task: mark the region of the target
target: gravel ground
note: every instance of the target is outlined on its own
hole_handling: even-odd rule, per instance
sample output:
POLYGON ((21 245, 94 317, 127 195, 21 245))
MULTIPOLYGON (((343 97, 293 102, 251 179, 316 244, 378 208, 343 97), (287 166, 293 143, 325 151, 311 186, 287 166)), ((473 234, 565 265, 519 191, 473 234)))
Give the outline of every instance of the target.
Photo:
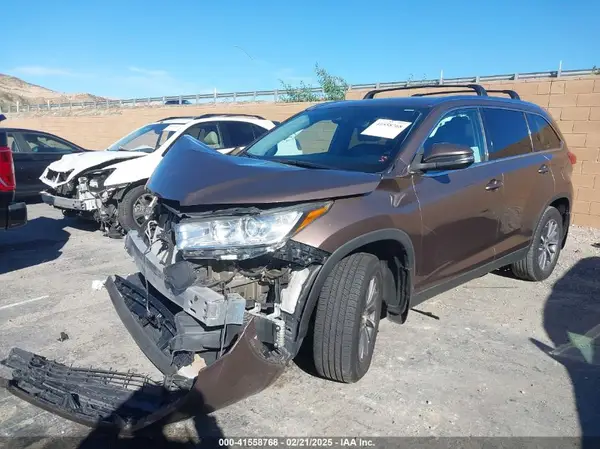
MULTIPOLYGON (((418 309, 436 315, 440 320, 412 312, 405 326, 382 321, 373 363, 368 374, 357 384, 343 385, 316 378, 294 363, 270 389, 196 422, 176 423, 163 430, 170 439, 187 439, 191 435, 216 431, 225 436, 482 436, 575 436, 600 432, 599 363, 595 336, 600 334, 600 248, 600 231, 572 226, 569 240, 553 276, 543 283, 527 283, 499 274, 490 274, 421 304, 418 309), (549 350, 562 346, 554 355, 549 350)), ((69 363, 124 370, 128 368, 157 376, 157 371, 139 350, 119 320, 105 290, 92 290, 92 282, 113 274, 127 274, 136 271, 123 248, 123 241, 106 239, 93 227, 65 218, 41 203, 29 206, 30 222, 25 228, 0 233, 0 358, 16 346, 69 363), (61 331, 69 335, 66 341, 58 341, 61 331)), ((85 435, 90 430, 46 412, 0 390, 0 436, 85 435)), ((3 366, 0 373, 4 377, 11 375, 3 366)))

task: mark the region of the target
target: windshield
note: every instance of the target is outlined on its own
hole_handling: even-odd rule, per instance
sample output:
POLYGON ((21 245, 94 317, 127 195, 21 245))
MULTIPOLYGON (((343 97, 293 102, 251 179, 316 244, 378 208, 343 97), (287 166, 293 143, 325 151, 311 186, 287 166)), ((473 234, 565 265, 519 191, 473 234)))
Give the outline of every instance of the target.
POLYGON ((319 107, 307 110, 272 131, 246 149, 243 155, 306 167, 337 169, 368 172, 378 172, 384 170, 394 159, 404 141, 425 110, 419 109, 365 104, 353 106, 343 105, 336 107, 319 107))
POLYGON ((153 123, 145 126, 136 130, 117 141, 108 148, 108 151, 139 151, 149 153, 153 152, 165 142, 177 131, 183 126, 178 124, 160 123, 153 123))

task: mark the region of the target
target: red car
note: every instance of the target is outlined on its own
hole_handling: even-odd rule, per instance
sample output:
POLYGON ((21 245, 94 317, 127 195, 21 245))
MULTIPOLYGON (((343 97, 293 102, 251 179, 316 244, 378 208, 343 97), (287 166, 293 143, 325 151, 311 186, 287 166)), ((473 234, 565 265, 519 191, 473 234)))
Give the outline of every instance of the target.
MULTIPOLYGON (((15 189, 16 187, 14 166, 12 152, 8 145, 7 134, 0 128, 0 229, 3 230, 25 225, 27 221, 27 213, 26 204, 22 202, 18 203, 14 202, 15 189)), ((0 122, 6 119, 5 115, 0 114, 0 122)))

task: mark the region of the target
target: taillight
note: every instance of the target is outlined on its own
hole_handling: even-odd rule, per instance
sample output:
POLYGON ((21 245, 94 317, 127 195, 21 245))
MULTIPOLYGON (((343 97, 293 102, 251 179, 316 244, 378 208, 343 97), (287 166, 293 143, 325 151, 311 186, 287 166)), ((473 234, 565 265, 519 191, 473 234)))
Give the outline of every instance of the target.
POLYGON ((0 147, 0 191, 7 191, 11 192, 15 190, 16 185, 15 180, 15 173, 12 152, 9 147, 0 147))
POLYGON ((574 165, 576 164, 577 159, 575 154, 570 151, 567 151, 567 154, 571 164, 574 165))

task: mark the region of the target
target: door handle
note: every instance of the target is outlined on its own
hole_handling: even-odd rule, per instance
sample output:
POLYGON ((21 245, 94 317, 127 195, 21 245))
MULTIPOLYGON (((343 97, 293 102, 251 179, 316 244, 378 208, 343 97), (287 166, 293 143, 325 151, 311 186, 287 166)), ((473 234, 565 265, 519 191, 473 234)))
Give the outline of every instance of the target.
POLYGON ((502 188, 503 183, 502 181, 497 179, 493 179, 486 185, 485 189, 489 191, 493 191, 499 189, 501 186, 502 188))
POLYGON ((545 164, 542 164, 538 170, 538 173, 543 174, 545 174, 549 172, 549 169, 547 165, 545 164))

